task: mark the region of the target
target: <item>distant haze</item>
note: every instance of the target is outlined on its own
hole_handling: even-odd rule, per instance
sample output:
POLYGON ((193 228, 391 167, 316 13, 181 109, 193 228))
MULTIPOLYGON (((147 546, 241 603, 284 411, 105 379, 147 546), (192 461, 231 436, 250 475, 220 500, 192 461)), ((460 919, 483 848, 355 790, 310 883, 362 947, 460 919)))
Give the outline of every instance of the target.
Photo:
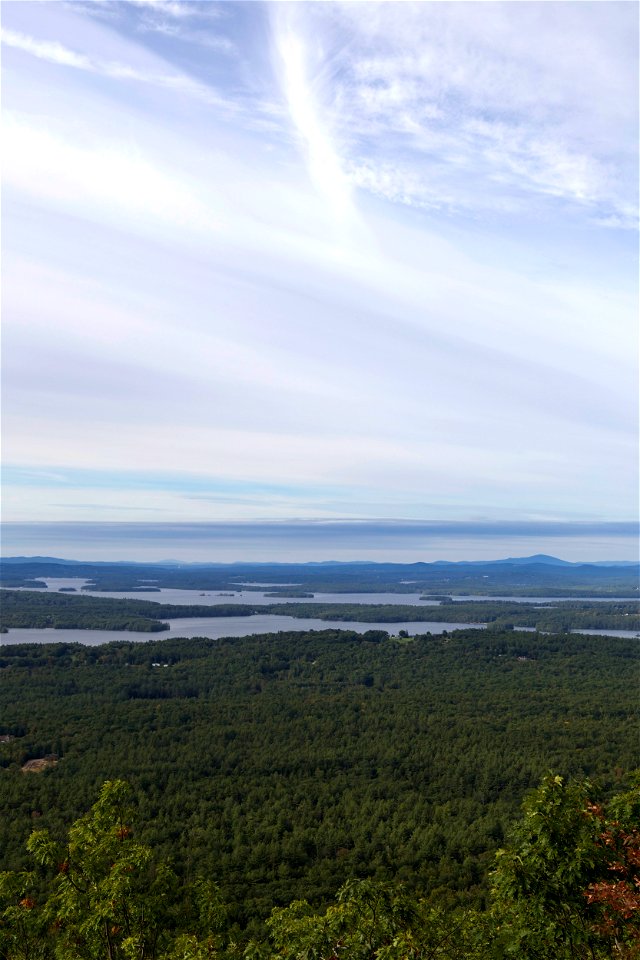
POLYGON ((631 523, 482 523, 443 523, 345 520, 329 522, 285 521, 197 523, 5 523, 2 527, 2 551, 4 556, 52 556, 67 559, 108 561, 257 562, 289 562, 369 560, 383 562, 490 560, 546 553, 564 560, 585 562, 638 559, 636 531, 631 523))

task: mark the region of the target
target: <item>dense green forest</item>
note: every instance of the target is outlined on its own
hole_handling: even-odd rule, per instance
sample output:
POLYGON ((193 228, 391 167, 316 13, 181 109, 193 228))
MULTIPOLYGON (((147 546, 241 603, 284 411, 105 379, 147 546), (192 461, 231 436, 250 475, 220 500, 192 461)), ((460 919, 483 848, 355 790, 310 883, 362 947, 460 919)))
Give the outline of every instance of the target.
POLYGON ((195 617, 217 617, 244 616, 263 611, 269 611, 271 607, 233 604, 199 605, 182 605, 162 604, 147 600, 105 598, 54 592, 39 592, 12 590, 3 590, 0 596, 0 628, 32 627, 36 628, 121 630, 150 632, 166 630, 170 627, 162 620, 195 617))
POLYGON ((345 604, 339 603, 285 604, 263 608, 264 612, 279 613, 301 618, 308 617, 331 620, 392 623, 406 621, 466 623, 492 623, 501 628, 514 627, 531 627, 541 631, 558 632, 573 629, 613 629, 640 630, 640 618, 637 601, 624 601, 612 602, 564 601, 554 608, 502 601, 454 601, 442 601, 439 606, 418 607, 414 605, 388 604, 345 604))
POLYGON ((34 587, 33 580, 48 577, 76 577, 91 580, 94 589, 109 591, 142 590, 164 587, 201 590, 238 590, 243 582, 247 589, 260 589, 259 584, 279 585, 284 588, 292 585, 305 592, 380 592, 502 596, 588 596, 637 597, 640 567, 636 565, 567 564, 547 558, 532 557, 525 560, 487 563, 424 563, 402 564, 376 563, 236 564, 174 564, 88 563, 47 558, 8 558, 0 561, 0 585, 10 587, 21 586, 34 587))
POLYGON ((5 590, 1 595, 0 629, 24 627, 70 629, 75 628, 155 632, 170 629, 163 621, 180 618, 245 616, 257 613, 287 615, 292 617, 394 624, 406 621, 468 623, 490 623, 502 628, 527 627, 550 632, 561 632, 573 629, 593 629, 640 630, 640 618, 637 601, 563 601, 554 607, 504 601, 451 601, 446 599, 433 606, 386 604, 313 603, 180 605, 133 599, 119 599, 57 593, 5 590))
POLYGON ((523 817, 510 831, 506 846, 498 851, 490 875, 490 899, 486 909, 448 909, 395 883, 356 879, 342 885, 333 903, 318 912, 304 899, 275 910, 249 942, 233 924, 219 886, 203 876, 185 885, 158 852, 138 840, 131 791, 123 781, 106 781, 93 808, 57 840, 47 830, 35 829, 26 844, 36 870, 0 873, 0 954, 7 960, 258 960, 430 960, 506 960, 515 956, 523 960, 606 960, 613 957, 632 960, 640 951, 640 788, 617 794, 604 805, 591 782, 564 782, 560 776, 548 775, 523 805, 523 817))
POLYGON ((219 640, 156 640, 89 647, 73 644, 5 646, 0 652, 0 692, 4 741, 0 745, 0 842, 6 868, 27 866, 24 844, 34 824, 58 834, 93 801, 105 779, 128 779, 139 797, 139 835, 188 882, 201 875, 217 881, 236 929, 250 929, 273 908, 303 897, 316 906, 328 903, 337 888, 353 877, 404 882, 409 892, 424 891, 441 905, 486 908, 488 895, 487 870, 524 795, 550 768, 563 776, 596 776, 606 796, 637 762, 637 642, 624 639, 487 630, 393 640, 378 630, 366 635, 330 630, 219 640), (22 772, 27 761, 50 757, 42 773, 22 772))

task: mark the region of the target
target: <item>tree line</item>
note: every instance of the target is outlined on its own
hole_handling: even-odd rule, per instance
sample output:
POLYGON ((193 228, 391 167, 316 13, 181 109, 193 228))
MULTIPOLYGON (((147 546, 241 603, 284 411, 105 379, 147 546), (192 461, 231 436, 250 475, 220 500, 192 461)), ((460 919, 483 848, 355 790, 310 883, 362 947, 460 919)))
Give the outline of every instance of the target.
POLYGON ((640 618, 637 601, 563 602, 554 607, 504 601, 442 601, 439 605, 421 606, 396 604, 306 603, 181 605, 134 599, 121 599, 14 590, 4 590, 1 597, 0 629, 20 628, 97 629, 155 632, 169 629, 166 619, 236 617, 258 614, 286 615, 301 619, 309 618, 376 623, 425 622, 490 623, 501 629, 523 627, 552 632, 586 629, 608 629, 640 631, 640 618))
POLYGON ((463 563, 449 564, 429 563, 397 564, 388 563, 256 564, 197 564, 173 566, 169 564, 89 563, 48 558, 5 558, 0 561, 0 586, 28 586, 30 580, 48 577, 75 577, 91 580, 94 589, 123 591, 167 587, 183 589, 236 591, 240 589, 262 589, 258 584, 265 583, 287 587, 293 584, 302 591, 335 592, 372 592, 500 595, 553 596, 610 596, 637 597, 640 566, 563 565, 537 562, 535 557, 526 563, 463 563))
POLYGON ((77 644, 15 645, 0 649, 1 742, 0 747, 0 846, 8 869, 26 867, 24 844, 35 824, 57 835, 90 804, 105 778, 128 780, 139 797, 140 839, 168 858, 184 883, 199 873, 217 879, 234 924, 245 929, 273 908, 303 897, 317 908, 350 878, 403 882, 410 893, 420 889, 452 906, 485 908, 489 892, 486 871, 523 797, 550 768, 565 776, 598 778, 606 795, 637 762, 637 642, 622 639, 485 630, 393 640, 379 630, 363 635, 350 631, 323 630, 226 639, 159 640, 88 647, 77 644), (39 774, 21 772, 27 760, 56 756, 58 763, 39 774))
POLYGON ((518 958, 522 960, 608 960, 613 957, 629 960, 640 953, 640 788, 618 793, 603 804, 590 782, 564 782, 560 776, 548 775, 524 803, 522 817, 510 831, 506 845, 497 852, 490 875, 490 896, 485 909, 455 910, 396 884, 357 879, 346 881, 332 902, 318 910, 303 899, 273 910, 268 920, 249 941, 231 923, 222 892, 211 877, 201 876, 183 886, 169 863, 138 838, 130 787, 122 781, 105 782, 95 805, 57 840, 47 830, 34 830, 26 844, 36 870, 0 873, 0 951, 7 960, 282 960, 476 960, 518 958))

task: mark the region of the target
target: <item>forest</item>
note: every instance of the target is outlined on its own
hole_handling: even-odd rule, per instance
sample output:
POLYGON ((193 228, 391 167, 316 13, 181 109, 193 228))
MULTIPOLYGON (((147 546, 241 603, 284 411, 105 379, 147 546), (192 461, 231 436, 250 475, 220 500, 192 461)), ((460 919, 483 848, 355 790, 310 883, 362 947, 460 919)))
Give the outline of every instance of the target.
POLYGON ((366 592, 421 593, 454 595, 477 594, 492 596, 601 596, 638 598, 640 565, 572 564, 543 557, 533 557, 515 561, 509 560, 487 563, 421 563, 403 564, 381 563, 225 564, 175 564, 89 563, 48 558, 7 558, 0 561, 0 585, 7 587, 34 587, 34 580, 46 588, 44 577, 77 577, 92 581, 92 588, 107 591, 139 590, 147 592, 154 587, 169 587, 185 589, 236 591, 243 582, 248 590, 263 582, 289 588, 292 583, 303 592, 366 592))
MULTIPOLYGON (((581 629, 640 629, 636 599, 516 603, 504 600, 451 601, 456 589, 427 593, 438 605, 403 605, 398 571, 384 572, 376 588, 398 593, 398 604, 313 603, 313 590, 295 586, 288 567, 266 604, 180 605, 154 602, 157 583, 188 586, 179 570, 166 571, 167 581, 114 567, 104 575, 82 571, 105 591, 133 585, 149 599, 118 599, 74 590, 2 589, 0 628, 43 627, 123 630, 122 641, 92 647, 69 643, 0 645, 0 868, 0 956, 13 960, 113 958, 290 960, 529 957, 638 957, 635 892, 638 799, 633 770, 637 762, 637 640, 569 633, 581 629), (245 616, 258 612, 299 617, 301 630, 235 639, 154 639, 178 618, 245 616), (545 810, 546 848, 538 853, 519 811, 524 798, 529 810, 545 810), (388 624, 389 630, 303 630, 307 618, 388 624), (429 634, 428 622, 486 623, 486 629, 429 634), (425 622, 425 633, 394 636, 393 624, 408 621, 425 622), (119 868, 97 877, 92 843, 119 868), (112 896, 98 908, 109 921, 98 929, 93 918, 106 889, 112 896), (549 863, 564 863, 564 872, 548 886, 549 863), (149 632, 147 642, 127 642, 128 630, 149 632), (543 900, 532 913, 531 892, 537 883, 543 900), (523 850, 529 860, 530 877, 522 875, 523 850)), ((375 586, 362 571, 317 571, 323 581, 375 586)), ((236 592, 241 586, 226 569, 205 587, 236 592)), ((512 594, 555 595, 531 578, 529 586, 511 581, 512 594)), ((591 579, 587 596, 602 596, 609 587, 591 579)), ((212 573, 186 570, 201 586, 212 573)), ((24 585, 37 575, 54 575, 26 569, 24 585)))
POLYGON ((21 627, 69 629, 96 629, 151 632, 169 630, 169 625, 161 621, 175 618, 245 616, 271 608, 267 607, 220 603, 214 606, 161 604, 146 600, 105 598, 44 591, 3 590, 0 596, 0 629, 21 627))
POLYGON ((490 875, 490 898, 486 909, 446 909, 396 883, 357 879, 344 883, 326 910, 301 899, 274 911, 248 942, 237 934, 218 884, 204 876, 185 884, 153 848, 138 840, 133 793, 125 781, 106 781, 94 806, 57 841, 46 829, 34 829, 26 845, 35 870, 0 872, 0 953, 7 960, 269 960, 336 960, 341 956, 355 960, 504 960, 515 955, 523 960, 606 960, 614 956, 626 960, 637 957, 640 944, 640 787, 617 794, 604 803, 593 784, 584 780, 565 783, 560 776, 548 775, 523 804, 521 819, 511 828, 505 846, 497 852, 490 875))
POLYGON ((556 606, 500 601, 452 601, 445 597, 438 604, 425 607, 397 604, 307 603, 246 604, 180 605, 133 599, 105 598, 59 592, 4 590, 1 597, 0 612, 0 631, 16 628, 94 629, 154 632, 170 630, 166 620, 183 618, 245 616, 255 614, 280 614, 302 619, 309 618, 391 624, 406 621, 492 624, 502 629, 522 627, 550 632, 564 632, 582 629, 606 629, 640 631, 640 618, 637 601, 563 601, 556 606))
POLYGON ((325 909, 338 888, 352 879, 403 883, 409 896, 421 895, 441 910, 489 909, 489 870, 525 795, 550 771, 562 777, 594 777, 604 798, 623 786, 637 761, 637 641, 579 635, 549 635, 492 629, 394 639, 379 630, 362 635, 346 631, 291 632, 236 639, 155 640, 88 647, 71 643, 5 646, 0 653, 2 724, 0 731, 0 845, 8 870, 27 868, 26 842, 34 826, 61 838, 71 822, 90 807, 105 780, 128 780, 138 798, 138 835, 186 883, 204 877, 217 883, 236 937, 252 937, 271 910, 304 898, 315 909, 325 909), (45 770, 25 773, 27 762, 45 758, 45 770))
POLYGON ((609 629, 640 630, 640 618, 637 601, 598 602, 580 601, 564 601, 553 607, 503 601, 477 601, 467 602, 442 600, 439 606, 417 607, 413 605, 391 604, 345 604, 341 603, 285 604, 263 608, 264 612, 284 614, 299 618, 314 617, 321 619, 389 623, 408 621, 466 623, 489 623, 503 629, 524 627, 551 632, 561 632, 573 629, 609 629))

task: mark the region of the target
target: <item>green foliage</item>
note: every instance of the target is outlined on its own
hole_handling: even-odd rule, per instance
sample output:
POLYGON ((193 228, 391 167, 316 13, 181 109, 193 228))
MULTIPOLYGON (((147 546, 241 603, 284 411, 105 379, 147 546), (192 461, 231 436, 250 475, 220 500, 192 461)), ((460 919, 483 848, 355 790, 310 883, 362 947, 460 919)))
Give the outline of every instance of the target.
POLYGON ((48 960, 51 955, 47 945, 47 925, 41 913, 37 908, 37 879, 34 873, 29 871, 7 872, 0 873, 0 956, 5 960, 48 960))
POLYGON ((408 889, 480 908, 487 898, 486 869, 524 795, 551 767, 567 777, 604 776, 606 788, 614 788, 616 768, 629 769, 637 759, 636 690, 629 679, 637 668, 638 644, 631 640, 489 631, 465 631, 404 642, 370 642, 356 633, 328 630, 223 640, 159 640, 88 647, 71 644, 9 646, 0 651, 1 730, 16 738, 0 745, 0 844, 6 868, 25 868, 24 843, 34 826, 57 836, 88 807, 104 779, 128 779, 140 800, 138 839, 171 862, 182 881, 198 875, 218 878, 233 922, 243 927, 268 915, 272 906, 303 898, 318 907, 351 877, 404 881, 408 889), (57 753, 59 764, 37 775, 20 772, 26 760, 57 753))
POLYGON ((136 599, 122 599, 41 592, 3 590, 1 624, 3 628, 21 628, 94 629, 153 632, 169 629, 166 619, 195 618, 242 617, 258 613, 290 616, 301 619, 313 618, 371 623, 398 623, 403 621, 493 624, 498 628, 527 627, 549 632, 565 632, 582 629, 640 630, 637 601, 579 602, 564 601, 555 607, 504 601, 452 601, 446 597, 437 605, 422 606, 401 604, 307 603, 255 604, 176 605, 136 599))
POLYGON ((106 782, 92 811, 70 827, 66 844, 56 843, 46 831, 34 831, 27 845, 36 862, 54 872, 49 895, 43 909, 44 917, 55 931, 56 957, 66 960, 92 960, 107 957, 111 960, 146 960, 157 956, 165 938, 160 931, 170 917, 165 904, 176 899, 177 878, 167 866, 152 864, 151 849, 134 839, 130 825, 131 814, 130 791, 125 783, 106 782))
POLYGON ((92 809, 69 828, 66 840, 59 844, 45 831, 32 832, 28 849, 46 876, 46 886, 38 896, 35 873, 17 872, 0 875, 0 956, 5 960, 338 960, 502 960, 515 957, 525 960, 602 960, 612 957, 630 960, 640 954, 640 898, 627 901, 622 914, 612 919, 611 911, 618 901, 593 894, 611 872, 636 886, 640 878, 640 789, 617 795, 606 808, 592 801, 593 788, 587 781, 565 784, 561 777, 549 775, 524 805, 522 818, 512 831, 510 844, 496 856, 491 906, 483 911, 444 907, 399 885, 367 879, 351 880, 342 886, 333 902, 318 911, 303 899, 273 910, 265 930, 242 946, 231 932, 228 913, 217 886, 209 880, 179 886, 170 868, 134 837, 130 788, 123 782, 105 782, 92 809))
POLYGON ((633 944, 640 948, 640 903, 636 902, 625 917, 626 924, 602 924, 602 915, 606 913, 606 901, 598 900, 589 894, 616 869, 616 840, 625 835, 627 839, 640 828, 640 789, 625 794, 610 804, 610 816, 605 817, 602 807, 592 802, 594 787, 587 781, 565 783, 561 777, 548 774, 537 791, 524 802, 522 818, 513 830, 509 847, 498 852, 492 879, 493 908, 505 955, 530 960, 545 960, 551 956, 560 960, 592 960, 597 957, 630 956, 633 944), (623 809, 625 816, 623 822, 617 818, 623 809))
POLYGON ((491 624, 499 629, 512 629, 522 627, 558 633, 584 629, 640 630, 640 618, 637 601, 594 602, 582 601, 563 601, 554 607, 504 601, 442 601, 439 606, 420 607, 413 605, 389 604, 300 603, 275 605, 263 608, 261 612, 268 612, 302 618, 313 617, 325 620, 394 623, 409 621, 491 624))
POLYGON ((137 840, 130 824, 133 811, 130 786, 121 781, 106 781, 92 810, 72 825, 64 842, 56 842, 47 831, 33 831, 26 847, 47 878, 43 896, 37 897, 34 873, 4 873, 0 879, 0 955, 9 960, 158 960, 195 960, 227 956, 227 913, 214 883, 200 881, 184 892, 169 866, 153 857, 151 849, 137 840), (193 931, 185 932, 185 925, 190 925, 193 931))
POLYGON ((264 608, 243 605, 221 604, 213 606, 160 604, 152 601, 69 595, 68 593, 37 593, 29 591, 2 590, 1 622, 3 627, 12 628, 28 627, 35 628, 118 630, 140 632, 157 632, 168 630, 169 626, 163 619, 197 617, 209 617, 246 616, 264 608))
POLYGON ((481 914, 473 912, 447 912, 429 905, 425 900, 408 895, 401 887, 365 880, 348 882, 338 892, 337 901, 322 914, 315 914, 306 901, 299 901, 284 909, 274 911, 268 925, 270 936, 279 957, 289 960, 324 960, 347 956, 351 960, 423 960, 481 956, 480 950, 489 943, 490 933, 481 914))

